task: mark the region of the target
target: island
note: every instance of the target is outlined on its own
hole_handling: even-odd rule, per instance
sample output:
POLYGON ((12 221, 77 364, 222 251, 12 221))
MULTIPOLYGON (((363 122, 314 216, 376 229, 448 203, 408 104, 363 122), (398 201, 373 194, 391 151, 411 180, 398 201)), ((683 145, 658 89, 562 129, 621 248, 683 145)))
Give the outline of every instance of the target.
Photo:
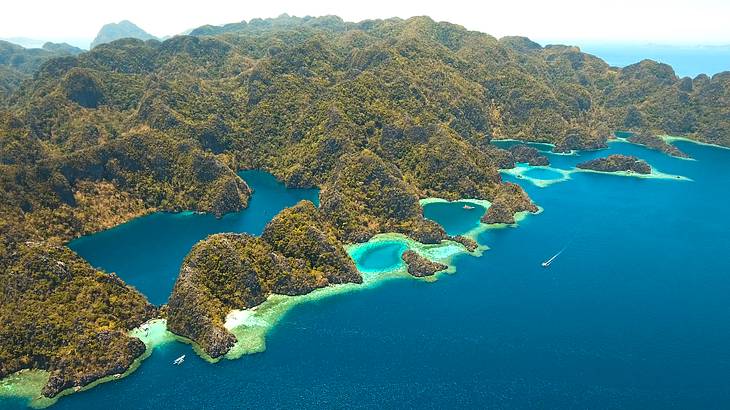
POLYGON ((417 277, 424 277, 431 276, 440 271, 442 271, 448 268, 448 266, 440 263, 431 261, 418 254, 416 251, 408 250, 401 255, 402 259, 407 265, 407 270, 410 275, 417 277))
POLYGON ((577 165, 577 168, 604 172, 634 172, 640 174, 651 174, 651 168, 645 161, 633 156, 615 154, 602 158, 600 158, 584 162, 577 165))

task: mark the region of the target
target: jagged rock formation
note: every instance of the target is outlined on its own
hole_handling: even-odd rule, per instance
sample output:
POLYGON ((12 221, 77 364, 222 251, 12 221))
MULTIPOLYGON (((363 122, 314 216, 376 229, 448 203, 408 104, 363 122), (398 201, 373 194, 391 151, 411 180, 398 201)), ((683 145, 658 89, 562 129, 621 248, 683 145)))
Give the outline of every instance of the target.
POLYGON ((519 144, 509 148, 509 152, 513 155, 515 162, 527 163, 532 166, 545 166, 549 165, 549 159, 544 155, 540 154, 536 148, 528 146, 523 144, 519 144))
POLYGON ((485 215, 481 218, 481 222, 488 224, 500 223, 509 224, 515 223, 514 213, 527 211, 530 212, 537 212, 538 208, 532 202, 519 185, 511 183, 506 183, 500 187, 485 215))
POLYGON ((584 162, 577 165, 578 168, 607 172, 615 172, 622 171, 635 172, 641 174, 651 174, 651 167, 644 161, 636 157, 616 154, 604 158, 600 158, 584 162))
POLYGON ((310 202, 304 201, 295 206, 283 211, 268 224, 260 238, 242 234, 221 234, 213 235, 198 243, 186 258, 168 303, 168 327, 171 331, 194 340, 212 357, 219 357, 226 353, 236 341, 235 337, 222 326, 229 310, 250 308, 261 303, 271 294, 300 295, 328 285, 351 282, 360 283, 362 279, 353 262, 345 252, 342 244, 334 235, 335 230, 319 213, 310 202))
POLYGON ((436 272, 444 270, 448 268, 448 266, 440 263, 431 261, 421 256, 413 250, 407 250, 402 255, 402 259, 407 265, 407 270, 410 275, 417 277, 433 276, 436 272))
POLYGON ((42 369, 50 372, 50 378, 43 390, 43 395, 53 397, 65 389, 85 385, 102 377, 123 372, 146 350, 144 344, 138 339, 127 336, 128 331, 154 316, 156 309, 136 290, 126 285, 115 275, 97 271, 67 248, 28 243, 17 247, 13 253, 0 261, 0 362, 0 378, 23 369, 42 369))
POLYGON ((326 217, 331 221, 345 242, 364 242, 377 233, 395 232, 404 233, 423 243, 438 243, 447 236, 439 225, 424 218, 419 204, 417 191, 406 183, 398 168, 385 162, 369 150, 365 150, 359 153, 343 157, 340 164, 334 169, 332 177, 324 186, 320 194, 321 208, 326 217))
POLYGON ((448 237, 448 239, 461 244, 470 252, 472 252, 478 248, 478 243, 474 240, 470 238, 460 235, 456 235, 458 236, 452 236, 448 237))
POLYGON ((77 48, 64 43, 59 44, 55 43, 45 43, 42 48, 27 48, 5 41, 0 40, 0 100, 7 97, 19 88, 23 80, 31 78, 33 74, 37 71, 42 64, 50 59, 65 56, 72 56, 80 54, 83 50, 77 48))

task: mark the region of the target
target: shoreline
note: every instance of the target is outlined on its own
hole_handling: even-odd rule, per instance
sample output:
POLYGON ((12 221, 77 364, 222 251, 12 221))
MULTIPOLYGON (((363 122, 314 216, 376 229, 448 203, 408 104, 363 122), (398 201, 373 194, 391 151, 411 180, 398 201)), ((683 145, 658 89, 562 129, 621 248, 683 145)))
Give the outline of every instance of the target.
POLYGON ((677 141, 692 143, 698 145, 711 147, 718 148, 726 150, 730 150, 730 147, 728 147, 712 143, 695 140, 685 137, 666 135, 658 135, 659 138, 670 144, 677 141))
POLYGON ((86 385, 68 388, 60 392, 55 396, 51 398, 42 395, 42 390, 50 376, 50 371, 35 369, 24 369, 10 375, 0 381, 0 397, 26 399, 28 408, 41 409, 51 406, 63 397, 79 392, 85 391, 104 383, 122 379, 136 371, 145 359, 151 356, 155 348, 176 340, 176 336, 167 330, 166 319, 154 318, 127 332, 129 336, 139 338, 146 346, 145 352, 138 356, 124 372, 103 377, 93 381, 86 385))
MULTIPOLYGON (((236 336, 237 342, 226 355, 216 359, 211 358, 192 340, 174 334, 167 330, 166 319, 158 318, 152 319, 129 331, 127 335, 139 338, 146 346, 145 352, 135 359, 123 373, 106 376, 81 387, 65 389, 53 398, 42 397, 41 392, 51 374, 44 370, 25 369, 10 375, 0 381, 0 397, 25 399, 30 408, 46 408, 56 403, 60 398, 74 393, 88 390, 106 382, 123 379, 138 369, 142 362, 152 355, 155 348, 173 342, 190 344, 195 352, 203 359, 214 364, 222 359, 234 360, 246 355, 266 351, 266 339, 270 332, 289 311, 299 304, 321 300, 338 295, 358 291, 373 289, 389 281, 399 279, 417 280, 429 283, 436 282, 442 277, 456 272, 454 258, 463 255, 479 257, 490 247, 477 241, 480 234, 488 230, 516 226, 532 213, 526 211, 515 213, 515 224, 485 224, 480 221, 476 227, 461 235, 476 240, 479 247, 470 252, 463 244, 448 239, 436 244, 423 244, 403 234, 395 233, 382 233, 374 236, 366 242, 345 245, 346 251, 354 261, 363 278, 363 284, 350 283, 327 286, 303 295, 293 296, 272 294, 261 304, 246 310, 230 310, 226 316, 224 327, 236 336), (408 274, 406 265, 400 258, 398 264, 381 270, 361 270, 356 259, 367 250, 388 243, 402 243, 406 250, 412 250, 429 260, 445 264, 448 268, 438 272, 434 276, 419 278, 408 274)), ((492 205, 489 201, 480 199, 462 199, 451 201, 445 199, 429 197, 418 201, 422 206, 438 202, 459 202, 477 204, 487 209, 492 205)), ((544 211, 539 206, 536 215, 544 211)), ((175 214, 189 214, 193 213, 184 211, 175 214)))

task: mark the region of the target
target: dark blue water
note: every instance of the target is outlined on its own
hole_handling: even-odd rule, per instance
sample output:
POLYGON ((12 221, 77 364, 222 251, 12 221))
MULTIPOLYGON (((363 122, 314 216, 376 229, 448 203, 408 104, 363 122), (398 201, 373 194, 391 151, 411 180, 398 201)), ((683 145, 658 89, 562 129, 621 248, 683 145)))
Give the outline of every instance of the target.
MULTIPOLYGON (((54 409, 147 408, 327 408, 358 407, 574 409, 722 409, 730 406, 730 258, 730 227, 727 204, 730 199, 730 151, 682 143, 677 144, 698 161, 685 161, 629 144, 611 144, 610 151, 638 155, 660 170, 693 178, 694 182, 655 180, 586 173, 573 174, 571 180, 542 188, 518 180, 545 212, 522 221, 519 227, 485 231, 479 240, 492 248, 479 258, 468 256, 456 258, 457 274, 444 276, 434 283, 411 280, 390 281, 374 289, 339 295, 293 308, 268 337, 267 352, 210 365, 197 357, 187 345, 173 343, 157 349, 130 377, 61 399, 54 409), (566 250, 546 269, 539 264, 565 246, 566 250), (184 352, 188 358, 182 366, 173 366, 170 362, 184 352)), ((426 206, 427 215, 457 229, 463 213, 452 203, 453 214, 426 206)), ((560 168, 601 155, 606 151, 575 156, 549 156, 560 168)))
POLYGON ((281 210, 294 204, 303 199, 308 199, 318 205, 318 191, 314 189, 287 189, 270 174, 256 170, 240 172, 241 176, 254 191, 247 209, 240 212, 229 214, 219 219, 209 214, 181 213, 155 213, 108 230, 72 241, 68 246, 86 259, 94 266, 117 274, 129 284, 141 291, 152 303, 161 304, 166 302, 176 279, 182 261, 194 244, 210 234, 222 232, 243 232, 259 235, 267 222, 281 210))
POLYGON ((730 71, 730 46, 684 46, 648 45, 604 44, 585 44, 580 46, 582 51, 595 55, 606 61, 610 65, 622 67, 639 62, 644 59, 651 59, 671 65, 679 77, 686 76, 694 77, 700 74, 712 75, 723 71, 730 71))

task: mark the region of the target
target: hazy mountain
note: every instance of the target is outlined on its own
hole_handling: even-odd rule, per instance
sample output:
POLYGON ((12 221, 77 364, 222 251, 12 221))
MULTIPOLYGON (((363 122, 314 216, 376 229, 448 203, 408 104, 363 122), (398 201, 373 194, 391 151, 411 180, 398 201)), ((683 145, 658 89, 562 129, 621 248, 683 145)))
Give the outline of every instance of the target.
POLYGON ((5 41, 21 46, 25 48, 41 48, 46 41, 39 39, 23 37, 9 37, 5 38, 0 38, 0 41, 5 41))
POLYGON ((67 43, 61 43, 47 42, 43 44, 42 49, 54 53, 68 55, 77 55, 85 51, 85 50, 71 45, 67 43))
POLYGON ((156 37, 146 32, 128 20, 124 20, 118 23, 112 23, 104 25, 90 45, 92 49, 101 44, 112 42, 112 41, 124 38, 134 38, 144 40, 157 39, 156 37))
POLYGON ((43 45, 43 48, 25 48, 19 45, 9 42, 0 40, 0 97, 7 96, 18 87, 23 80, 29 77, 45 62, 53 57, 74 56, 83 52, 84 50, 74 47, 66 43, 54 43, 48 42, 43 45))

